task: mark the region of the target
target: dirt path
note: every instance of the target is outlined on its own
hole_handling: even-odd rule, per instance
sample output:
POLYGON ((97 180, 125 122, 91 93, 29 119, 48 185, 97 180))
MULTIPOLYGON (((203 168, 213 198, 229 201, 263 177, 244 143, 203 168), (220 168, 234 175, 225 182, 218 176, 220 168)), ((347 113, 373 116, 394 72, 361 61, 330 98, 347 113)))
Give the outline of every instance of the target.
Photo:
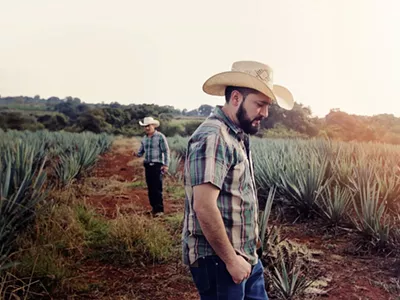
MULTIPOLYGON (((103 187, 104 182, 112 189, 113 185, 118 185, 125 182, 125 188, 120 190, 116 193, 104 193, 87 195, 87 200, 92 206, 96 207, 106 216, 110 218, 114 218, 118 208, 125 212, 130 211, 140 214, 143 214, 151 210, 148 198, 146 185, 144 176, 143 159, 132 156, 132 151, 139 149, 139 144, 137 140, 133 139, 126 139, 115 142, 112 150, 101 157, 93 173, 93 177, 89 179, 96 185, 96 181, 99 187, 103 187)), ((168 177, 164 181, 164 204, 165 214, 170 214, 182 211, 183 205, 183 199, 180 201, 174 201, 173 197, 168 192, 172 182, 172 178, 168 177)))
MULTIPOLYGON (((90 282, 93 291, 84 296, 88 299, 166 299, 170 300, 197 299, 198 296, 187 269, 180 263, 180 256, 168 263, 137 266, 121 266, 95 261, 86 262, 80 271, 84 276, 84 280, 90 282)), ((116 218, 118 208, 120 212, 132 214, 144 214, 151 209, 148 199, 141 159, 131 156, 133 149, 137 150, 139 145, 136 139, 115 141, 112 151, 101 157, 94 171, 92 177, 87 180, 94 188, 86 197, 86 201, 100 213, 108 218, 116 218)), ((165 214, 168 215, 183 211, 183 199, 177 201, 164 188, 164 197, 165 214)))
MULTIPOLYGON (((395 275, 397 262, 394 258, 363 257, 348 253, 349 245, 354 238, 351 234, 337 237, 327 236, 310 228, 315 228, 315 224, 284 225, 282 232, 291 239, 323 252, 320 258, 320 267, 325 277, 330 279, 327 295, 316 297, 314 299, 356 300, 360 299, 381 300, 389 299, 398 300, 395 280, 399 280, 400 274, 395 275)), ((96 261, 86 263, 82 269, 85 279, 95 287, 95 291, 88 294, 85 298, 94 299, 199 299, 187 269, 181 265, 179 256, 174 261, 162 264, 139 266, 122 267, 96 261)), ((94 188, 87 195, 86 200, 107 218, 115 218, 117 210, 126 213, 142 214, 150 210, 144 178, 144 173, 141 159, 131 157, 132 150, 138 147, 138 141, 133 139, 117 141, 112 150, 101 158, 94 171, 94 176, 88 179, 94 188), (106 192, 108 188, 112 193, 106 192)), ((173 182, 167 180, 165 187, 165 215, 183 211, 183 199, 173 195, 173 182)))

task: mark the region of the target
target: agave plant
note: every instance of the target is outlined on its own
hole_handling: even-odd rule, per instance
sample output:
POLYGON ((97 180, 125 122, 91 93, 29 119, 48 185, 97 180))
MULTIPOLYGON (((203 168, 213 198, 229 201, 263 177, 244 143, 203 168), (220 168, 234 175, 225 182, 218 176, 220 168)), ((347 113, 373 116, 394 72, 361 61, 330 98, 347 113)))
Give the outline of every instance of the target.
POLYGON ((186 150, 188 142, 188 138, 183 137, 176 135, 178 136, 170 137, 168 139, 168 144, 171 151, 172 152, 174 152, 181 157, 185 157, 186 153, 186 150))
POLYGON ((338 226, 346 220, 348 215, 348 210, 350 206, 352 198, 352 194, 350 190, 337 184, 332 188, 328 187, 321 193, 321 197, 319 199, 316 203, 318 206, 321 213, 322 218, 326 219, 329 226, 338 226))
POLYGON ((316 273, 319 260, 314 257, 321 252, 310 250, 304 245, 297 244, 280 236, 279 228, 273 227, 268 235, 268 239, 265 240, 264 251, 261 259, 266 269, 266 286, 270 294, 279 296, 279 298, 288 299, 292 299, 302 295, 305 291, 318 277, 316 273))
POLYGON ((273 187, 271 186, 282 187, 281 175, 285 167, 285 155, 281 152, 272 152, 267 155, 261 155, 262 151, 260 148, 260 150, 256 150, 254 162, 254 168, 255 178, 256 184, 260 191, 259 194, 262 198, 266 196, 264 192, 266 187, 273 187))
POLYGON ((64 139, 60 138, 60 142, 66 150, 62 152, 58 155, 58 161, 55 167, 55 172, 62 186, 65 186, 72 182, 73 179, 78 178, 84 173, 90 171, 94 166, 98 159, 99 155, 110 148, 113 138, 105 135, 96 135, 88 133, 77 135, 72 141, 70 135, 65 135, 64 139))
POLYGON ((383 246, 390 240, 390 230, 391 228, 389 216, 386 208, 385 201, 382 201, 379 183, 374 180, 375 178, 372 168, 368 167, 365 167, 355 170, 355 177, 351 180, 353 187, 352 187, 355 192, 355 197, 353 203, 357 218, 352 220, 358 230, 370 239, 375 246, 383 246))
POLYGON ((62 186, 65 186, 72 182, 72 180, 76 178, 79 174, 81 169, 81 165, 77 153, 73 153, 69 155, 61 155, 57 164, 55 167, 55 172, 62 186))
POLYGON ((82 167, 81 171, 82 170, 88 171, 89 170, 94 166, 97 160, 100 153, 100 148, 96 147, 86 140, 80 145, 77 145, 77 151, 79 162, 82 167))
POLYGON ((91 169, 97 160, 98 155, 108 150, 112 142, 113 138, 107 135, 98 135, 90 133, 78 134, 62 132, 51 133, 47 131, 34 132, 0 131, 0 253, 0 272, 14 264, 8 261, 8 255, 12 249, 15 238, 20 231, 24 229, 35 216, 35 208, 37 204, 45 199, 47 189, 50 185, 47 181, 46 168, 54 168, 55 173, 64 185, 84 172, 91 169), (48 160, 57 162, 47 166, 48 160))
POLYGON ((320 195, 330 183, 333 179, 333 177, 326 178, 326 173, 328 165, 328 160, 320 160, 313 156, 309 159, 309 163, 302 166, 298 165, 298 168, 293 168, 289 171, 287 171, 281 175, 282 184, 288 196, 293 200, 293 204, 298 210, 301 215, 305 217, 310 217, 316 206, 317 201, 320 195))
POLYGON ((296 262, 287 264, 284 260, 281 260, 280 265, 274 267, 274 271, 272 274, 273 283, 276 289, 283 299, 294 299, 295 296, 300 296, 305 291, 307 287, 311 285, 312 281, 308 279, 298 267, 297 268, 296 262))
POLYGON ((354 160, 352 159, 351 154, 352 153, 345 153, 342 147, 340 152, 339 152, 337 157, 333 161, 332 166, 335 179, 338 183, 339 184, 343 186, 347 186, 349 183, 349 179, 352 177, 354 169, 356 164, 354 160))
POLYGON ((113 137, 109 135, 103 133, 101 134, 100 134, 98 138, 97 143, 99 149, 99 153, 102 154, 109 150, 111 146, 113 141, 113 137))
MULTIPOLYGON (((0 256, 4 260, 0 262, 0 267, 4 267, 5 259, 11 248, 17 234, 35 215, 34 209, 37 204, 45 198, 46 194, 44 190, 46 174, 43 170, 45 160, 39 170, 33 170, 28 167, 23 179, 18 186, 14 185, 21 174, 18 173, 18 169, 13 167, 12 162, 6 165, 0 164, 0 252, 0 256)), ((31 166, 33 163, 33 157, 24 162, 31 166)))
POLYGON ((170 156, 170 162, 168 170, 171 175, 175 177, 179 175, 178 173, 179 169, 179 166, 182 160, 181 156, 174 151, 173 150, 170 156))
POLYGON ((379 175, 377 171, 375 179, 379 185, 381 190, 380 192, 383 200, 390 211, 395 214, 400 212, 400 176, 396 174, 396 170, 400 168, 396 165, 389 167, 379 175))

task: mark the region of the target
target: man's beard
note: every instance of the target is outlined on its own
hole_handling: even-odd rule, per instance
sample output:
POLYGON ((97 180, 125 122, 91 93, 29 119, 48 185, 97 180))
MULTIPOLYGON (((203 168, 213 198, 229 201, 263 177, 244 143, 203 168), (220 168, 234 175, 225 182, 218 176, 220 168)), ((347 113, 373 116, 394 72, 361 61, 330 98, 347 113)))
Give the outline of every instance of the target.
POLYGON ((239 122, 239 124, 241 128, 246 134, 250 134, 252 135, 256 134, 259 130, 260 129, 260 125, 256 126, 252 126, 252 122, 259 120, 261 121, 263 117, 258 117, 251 120, 249 118, 247 112, 244 107, 244 100, 243 100, 237 112, 236 116, 239 122))

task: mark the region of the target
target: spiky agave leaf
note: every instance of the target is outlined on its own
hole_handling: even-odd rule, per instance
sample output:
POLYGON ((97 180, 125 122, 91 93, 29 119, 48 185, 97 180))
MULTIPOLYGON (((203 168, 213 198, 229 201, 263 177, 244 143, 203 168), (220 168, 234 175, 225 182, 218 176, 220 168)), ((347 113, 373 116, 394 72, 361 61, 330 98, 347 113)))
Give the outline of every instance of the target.
POLYGON ((317 202, 322 217, 328 221, 328 225, 333 226, 337 226, 346 220, 348 215, 348 210, 351 203, 352 197, 352 192, 345 187, 340 186, 340 184, 336 183, 333 188, 326 188, 321 194, 321 196, 317 202))
POLYGON ((274 267, 274 271, 272 275, 273 282, 274 286, 280 295, 285 299, 292 299, 296 296, 300 296, 313 281, 308 279, 297 266, 297 264, 292 264, 288 266, 283 259, 277 267, 274 267))
MULTIPOLYGON (((18 187, 11 192, 10 186, 13 182, 12 180, 13 176, 17 176, 17 168, 12 168, 10 164, 5 168, 6 172, 0 172, 0 245, 2 245, 0 249, 0 256, 5 258, 11 249, 14 240, 18 232, 23 229, 26 223, 32 220, 35 215, 34 210, 35 206, 47 196, 46 191, 44 189, 46 178, 46 174, 43 169, 45 163, 45 159, 39 170, 35 170, 30 173, 26 173, 24 178, 18 187)), ((27 163, 33 163, 33 157, 27 163)), ((0 170, 4 170, 0 164, 0 170)), ((0 265, 4 263, 3 260, 0 265)))
POLYGON ((320 195, 333 179, 333 177, 327 178, 325 177, 328 165, 328 161, 326 160, 319 161, 317 157, 311 157, 306 167, 299 168, 294 171, 281 174, 283 185, 287 193, 293 201, 293 203, 298 209, 301 214, 306 217, 309 217, 314 209, 315 209, 317 200, 320 195))
POLYGON ((174 151, 173 150, 170 156, 170 162, 168 170, 169 174, 170 174, 173 176, 177 176, 178 174, 179 167, 180 163, 182 160, 182 158, 179 154, 174 151))
POLYGON ((385 202, 381 200, 380 186, 378 182, 374 181, 373 170, 369 167, 360 168, 355 170, 355 179, 352 178, 353 188, 356 192, 353 204, 357 217, 353 222, 357 229, 366 236, 370 238, 372 243, 375 245, 383 246, 388 242, 390 237, 389 235, 391 227, 388 214, 387 213, 385 202))
POLYGON ((260 230, 261 245, 264 247, 266 234, 267 227, 271 210, 275 194, 276 188, 274 187, 270 189, 266 203, 266 205, 261 217, 259 226, 260 230))

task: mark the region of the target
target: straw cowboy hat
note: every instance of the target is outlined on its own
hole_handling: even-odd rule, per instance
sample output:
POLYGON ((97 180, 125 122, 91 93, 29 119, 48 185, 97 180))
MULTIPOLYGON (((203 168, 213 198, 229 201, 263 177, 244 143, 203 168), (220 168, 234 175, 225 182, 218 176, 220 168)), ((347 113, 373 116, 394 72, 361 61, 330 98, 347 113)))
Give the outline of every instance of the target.
POLYGON ((160 123, 160 122, 152 117, 145 117, 142 123, 140 120, 139 123, 142 126, 154 125, 155 127, 159 127, 160 123))
POLYGON ((290 91, 282 86, 273 84, 273 72, 272 68, 265 64, 254 61, 238 61, 233 63, 231 70, 217 74, 209 78, 203 85, 203 91, 208 94, 212 95, 221 96, 225 96, 225 87, 230 86, 245 87, 254 89, 264 94, 273 100, 276 101, 279 106, 287 110, 291 110, 294 105, 294 100, 290 91))

